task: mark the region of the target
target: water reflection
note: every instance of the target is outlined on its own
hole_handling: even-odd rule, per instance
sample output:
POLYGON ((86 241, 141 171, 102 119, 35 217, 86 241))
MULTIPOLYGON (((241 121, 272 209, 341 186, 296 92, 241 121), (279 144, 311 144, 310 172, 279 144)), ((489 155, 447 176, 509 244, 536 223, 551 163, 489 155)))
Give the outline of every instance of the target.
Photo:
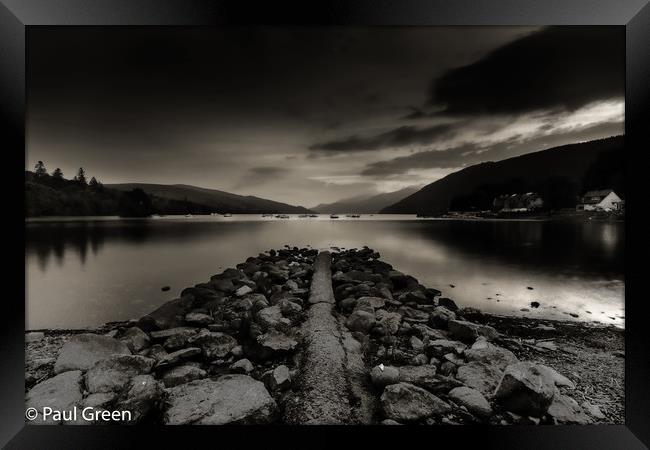
MULTIPOLYGON (((260 252, 285 245, 310 245, 316 248, 370 246, 380 251, 385 260, 404 272, 412 273, 424 283, 442 290, 461 304, 504 314, 522 314, 519 310, 533 301, 540 301, 543 307, 529 313, 564 319, 562 312, 577 310, 598 311, 593 319, 615 316, 614 323, 622 324, 623 290, 623 263, 624 225, 613 223, 422 221, 375 220, 363 221, 258 221, 221 221, 185 218, 158 220, 82 220, 66 222, 30 223, 26 225, 27 242, 26 249, 28 327, 78 327, 137 317, 176 295, 184 287, 203 281, 213 274, 260 252), (164 284, 173 286, 169 294, 159 291, 164 284)), ((578 320, 588 319, 584 311, 578 320)))

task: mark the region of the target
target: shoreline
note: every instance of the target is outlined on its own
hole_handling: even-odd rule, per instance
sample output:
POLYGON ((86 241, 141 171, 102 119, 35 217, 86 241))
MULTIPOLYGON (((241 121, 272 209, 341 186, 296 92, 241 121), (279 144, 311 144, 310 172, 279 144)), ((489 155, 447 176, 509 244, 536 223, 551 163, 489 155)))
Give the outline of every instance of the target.
POLYGON ((356 364, 336 376, 347 378, 351 397, 348 416, 337 413, 339 423, 479 423, 502 424, 533 423, 623 423, 624 330, 611 325, 486 314, 472 308, 460 308, 434 288, 427 288, 381 261, 378 253, 366 248, 333 252, 330 274, 333 296, 328 314, 315 316, 314 292, 313 275, 318 250, 294 248, 268 251, 212 277, 210 281, 185 289, 179 298, 166 303, 139 320, 110 322, 98 327, 71 330, 51 329, 26 331, 26 384, 28 403, 42 402, 39 386, 50 384, 61 376, 74 373, 80 390, 69 405, 108 409, 134 405, 137 396, 135 423, 229 423, 216 421, 214 411, 204 411, 201 420, 187 415, 189 406, 200 396, 256 391, 250 402, 229 407, 244 408, 245 423, 302 423, 294 404, 312 406, 309 365, 318 365, 337 352, 343 352, 343 361, 356 364), (492 393, 508 366, 485 367, 475 358, 489 350, 491 358, 529 367, 548 366, 560 373, 566 384, 555 386, 557 393, 549 410, 523 414, 510 411, 492 393), (404 411, 403 395, 414 395, 443 407, 441 411, 429 405, 415 415, 404 411), (328 320, 337 330, 338 340, 322 349, 314 334, 328 320), (478 389, 490 403, 479 408, 459 394, 478 389), (133 394, 135 378, 145 380, 152 389, 144 394, 133 394), (94 353, 107 346, 120 349, 119 355, 96 357, 94 353), (468 339, 458 326, 480 331, 468 339), (385 378, 391 370, 401 375, 386 385, 385 378), (99 369, 112 377, 99 377, 99 369), (468 376, 467 369, 480 369, 468 376), (309 341, 317 346, 308 351, 309 341))
POLYGON ((112 215, 66 216, 25 216, 25 223, 54 222, 63 222, 79 220, 96 220, 100 221, 117 220, 185 219, 192 218, 235 219, 239 216, 257 217, 275 221, 279 219, 296 218, 304 219, 323 218, 336 221, 347 221, 351 219, 359 221, 367 220, 371 217, 402 216, 411 220, 444 220, 475 221, 552 221, 625 223, 625 217, 616 214, 602 213, 595 212, 591 213, 580 212, 547 214, 521 213, 503 214, 480 212, 474 213, 460 212, 458 213, 449 213, 431 216, 414 213, 395 214, 389 213, 373 213, 359 214, 359 217, 348 217, 346 213, 339 213, 340 217, 336 219, 330 218, 331 214, 323 213, 315 213, 315 217, 300 217, 304 214, 284 214, 284 218, 274 217, 267 217, 267 214, 255 213, 239 214, 235 213, 228 216, 208 214, 194 214, 190 216, 179 214, 143 216, 139 217, 125 217, 112 215))

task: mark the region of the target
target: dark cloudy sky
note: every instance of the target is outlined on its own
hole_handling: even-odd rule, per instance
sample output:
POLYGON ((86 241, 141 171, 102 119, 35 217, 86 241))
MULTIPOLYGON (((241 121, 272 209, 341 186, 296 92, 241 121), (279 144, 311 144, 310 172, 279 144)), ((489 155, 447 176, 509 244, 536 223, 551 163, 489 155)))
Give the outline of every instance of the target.
POLYGON ((29 76, 27 169, 42 159, 50 170, 60 166, 68 178, 81 166, 105 183, 125 182, 184 183, 309 206, 366 193, 391 191, 412 185, 426 184, 470 164, 505 158, 558 145, 624 133, 624 28, 616 27, 268 28, 185 29, 181 28, 55 28, 29 29, 29 76))

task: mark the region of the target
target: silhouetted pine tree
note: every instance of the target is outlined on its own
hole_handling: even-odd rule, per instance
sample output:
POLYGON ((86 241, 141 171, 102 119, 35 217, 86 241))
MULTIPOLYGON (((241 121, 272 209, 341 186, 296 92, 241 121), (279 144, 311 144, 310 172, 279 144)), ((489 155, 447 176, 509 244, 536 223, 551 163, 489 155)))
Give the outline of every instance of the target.
POLYGON ((98 192, 103 192, 103 184, 100 182, 93 176, 89 182, 89 186, 93 191, 98 192))
POLYGON ((80 166, 78 173, 74 178, 74 180, 78 183, 83 186, 87 186, 87 182, 86 175, 84 169, 80 166))
POLYGON ((38 161, 36 165, 35 166, 34 172, 37 177, 43 177, 43 176, 47 175, 47 171, 43 162, 44 161, 38 161))

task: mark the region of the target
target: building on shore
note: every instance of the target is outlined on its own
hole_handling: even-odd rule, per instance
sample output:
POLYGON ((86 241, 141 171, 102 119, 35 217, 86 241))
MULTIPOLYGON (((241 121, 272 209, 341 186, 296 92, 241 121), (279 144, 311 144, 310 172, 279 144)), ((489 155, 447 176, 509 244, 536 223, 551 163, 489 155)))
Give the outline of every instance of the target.
POLYGON ((604 211, 608 212, 613 211, 624 211, 624 201, 611 189, 603 189, 601 190, 595 190, 586 192, 580 199, 576 207, 577 211, 604 211))
POLYGON ((500 212, 527 212, 540 210, 544 206, 544 202, 541 196, 536 193, 530 192, 523 194, 511 194, 501 195, 495 198, 493 202, 493 211, 500 212))

